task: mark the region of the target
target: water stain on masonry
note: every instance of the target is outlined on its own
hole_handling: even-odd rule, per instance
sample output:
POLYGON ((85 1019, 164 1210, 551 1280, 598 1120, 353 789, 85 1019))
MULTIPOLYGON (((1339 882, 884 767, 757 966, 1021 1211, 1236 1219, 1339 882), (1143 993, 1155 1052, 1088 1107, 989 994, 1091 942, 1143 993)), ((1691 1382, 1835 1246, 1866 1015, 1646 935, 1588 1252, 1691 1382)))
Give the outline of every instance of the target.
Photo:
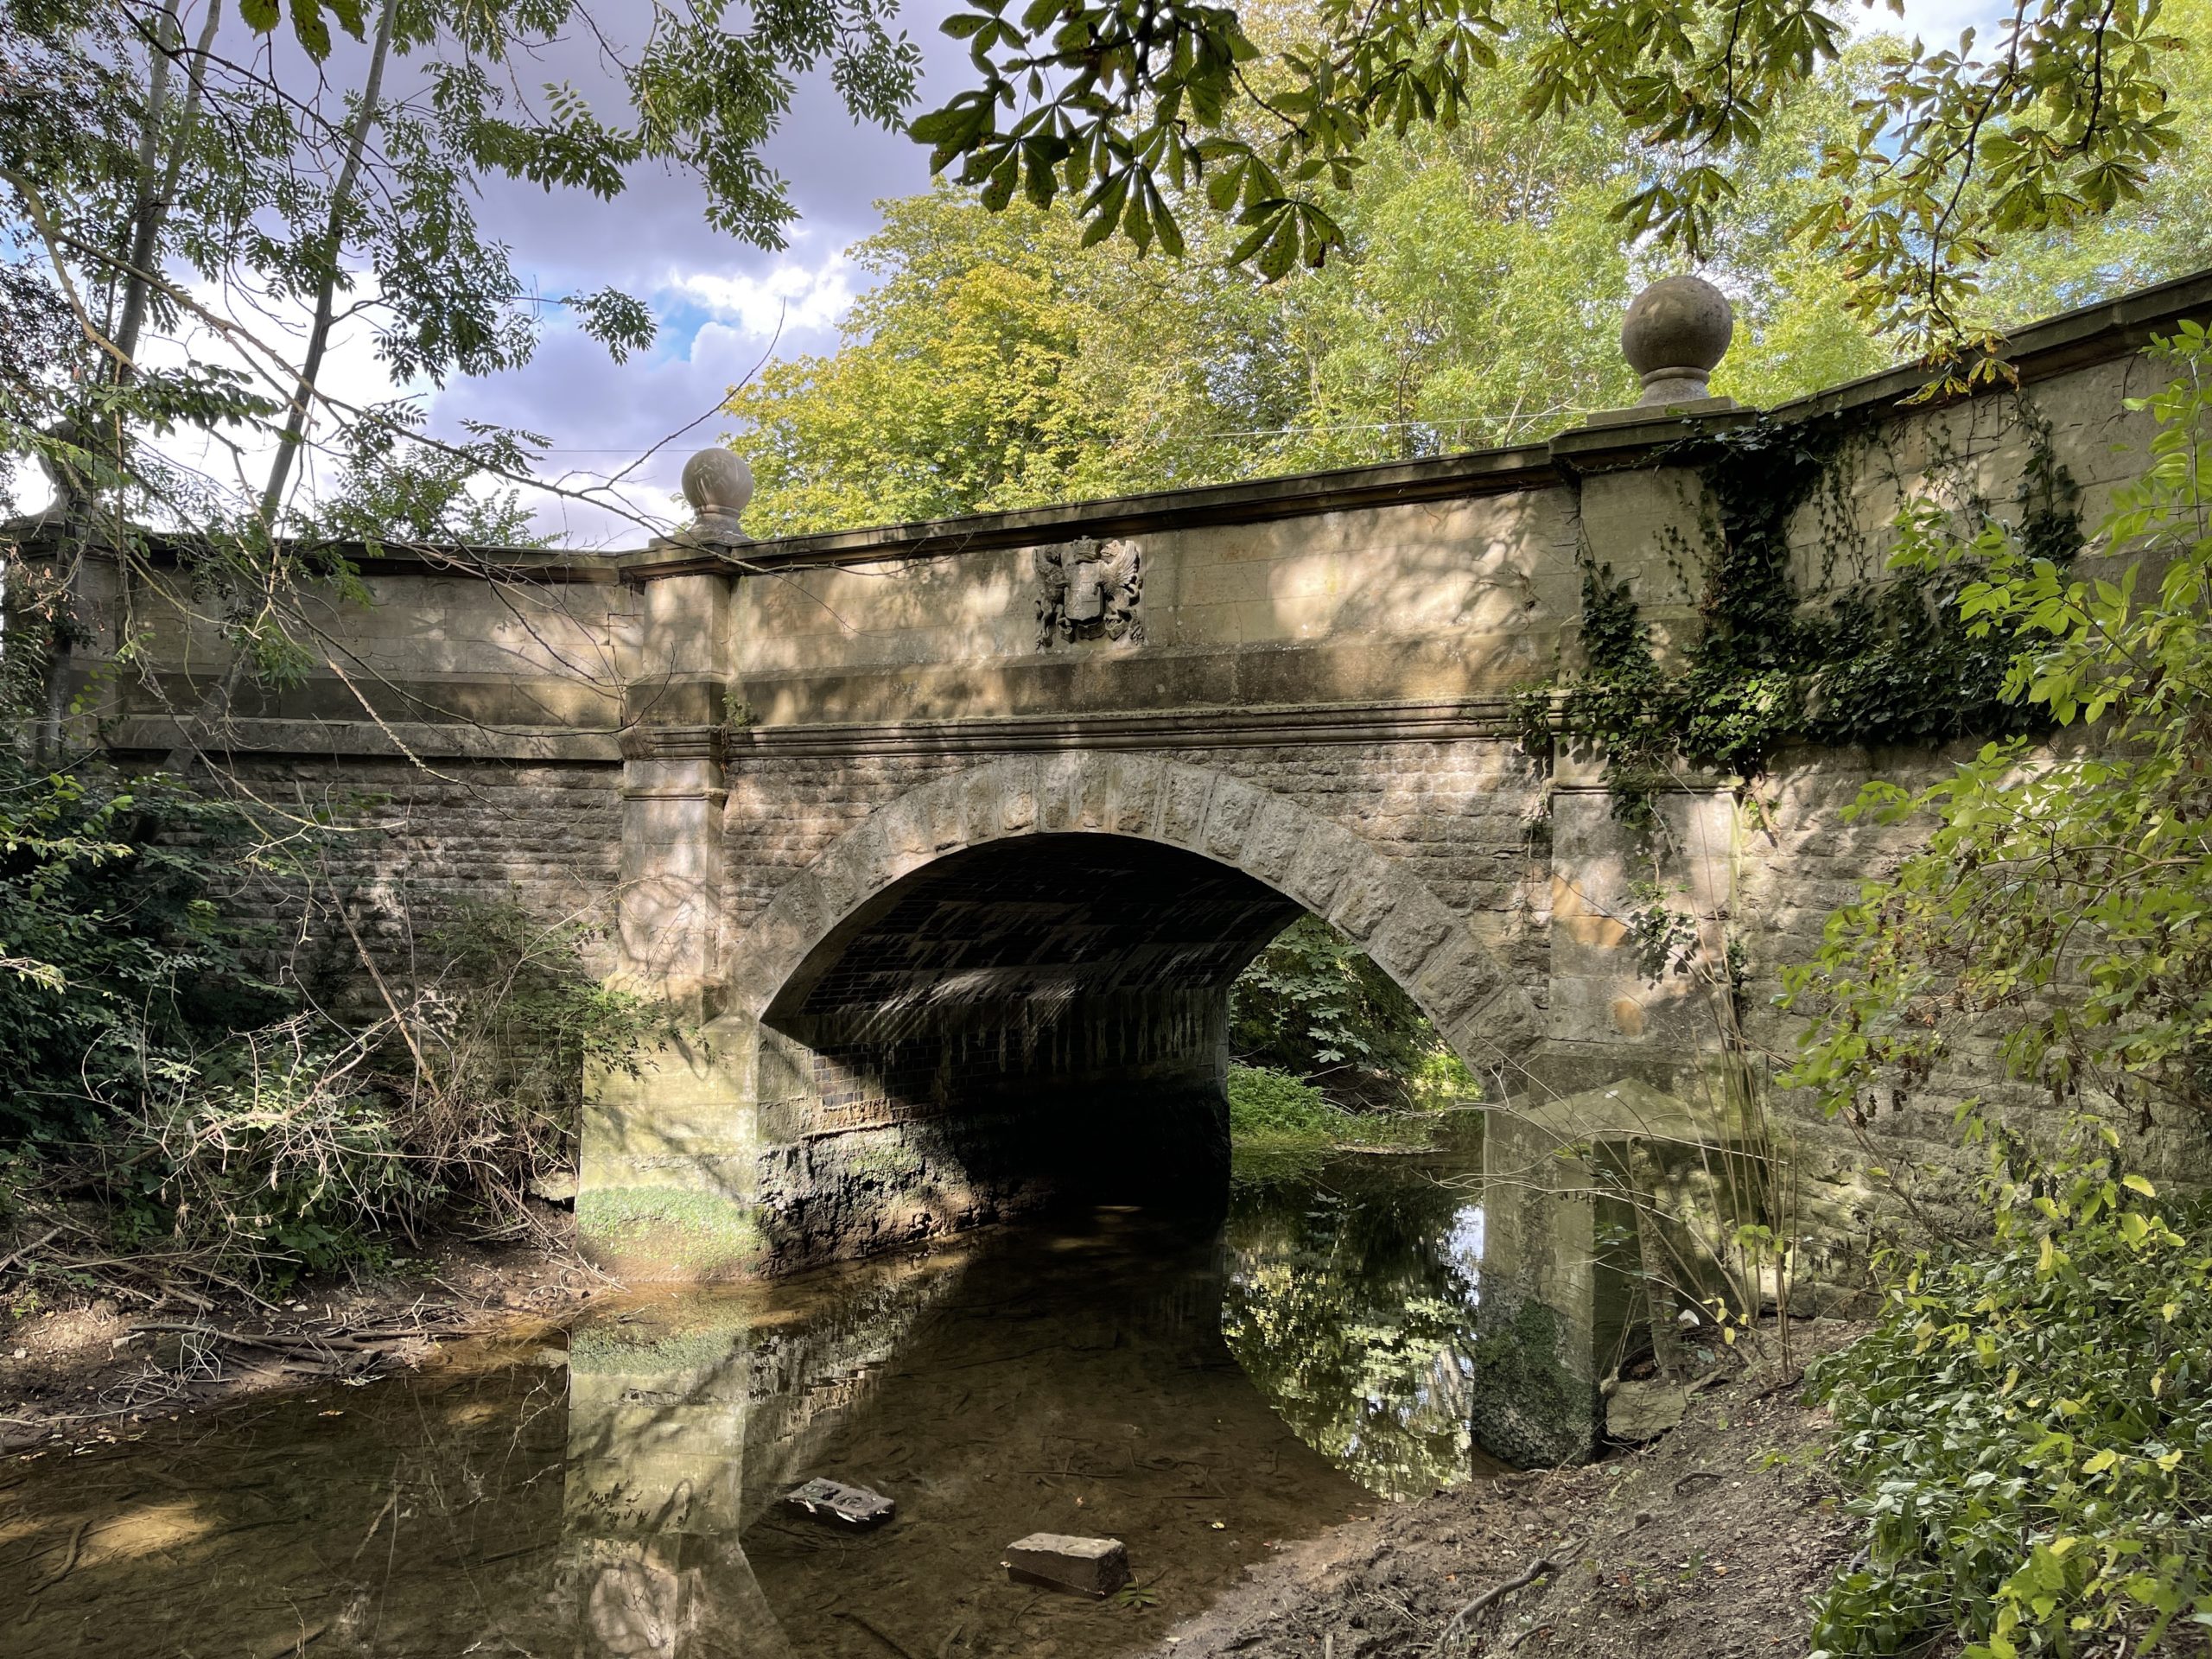
POLYGON ((464 1344, 421 1373, 150 1427, 142 1440, 0 1465, 0 1624, 10 1655, 397 1655, 783 1656, 1114 1656, 1145 1648, 1284 1542, 1487 1465, 1466 1439, 1481 1213, 1449 1159, 1352 1160, 1239 1186, 1223 1228, 1121 1207, 1083 1211, 991 1233, 924 1256, 868 1261, 760 1287, 634 1298, 594 1311, 565 1340, 464 1344), (1003 1545, 1032 1530, 1115 1535, 1128 1541, 1138 1592, 1097 1605, 1008 1584, 998 1564, 1003 1545), (814 1473, 861 1482, 896 1496, 897 1520, 864 1536, 830 1532, 779 1510, 777 1497, 814 1473))

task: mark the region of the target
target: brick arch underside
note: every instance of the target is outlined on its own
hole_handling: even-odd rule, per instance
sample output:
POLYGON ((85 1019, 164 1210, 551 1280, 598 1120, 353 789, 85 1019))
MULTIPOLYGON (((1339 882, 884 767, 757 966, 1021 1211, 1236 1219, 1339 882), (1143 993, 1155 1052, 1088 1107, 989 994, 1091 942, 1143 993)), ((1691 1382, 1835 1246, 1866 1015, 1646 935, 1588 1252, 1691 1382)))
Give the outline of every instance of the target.
POLYGON ((1535 1011, 1459 914, 1352 831, 1253 785, 1154 756, 1072 754, 1005 759, 941 779, 880 810, 796 877, 731 950, 728 1004, 760 1021, 760 1214, 774 1257, 790 1265, 890 1247, 918 1236, 997 1219, 1075 1192, 1102 1199, 1180 1195, 1215 1202, 1224 1190, 1228 1140, 1221 1084, 1228 984, 1278 931, 1307 910, 1342 927, 1404 987, 1478 1074, 1506 1075, 1536 1040, 1535 1011))

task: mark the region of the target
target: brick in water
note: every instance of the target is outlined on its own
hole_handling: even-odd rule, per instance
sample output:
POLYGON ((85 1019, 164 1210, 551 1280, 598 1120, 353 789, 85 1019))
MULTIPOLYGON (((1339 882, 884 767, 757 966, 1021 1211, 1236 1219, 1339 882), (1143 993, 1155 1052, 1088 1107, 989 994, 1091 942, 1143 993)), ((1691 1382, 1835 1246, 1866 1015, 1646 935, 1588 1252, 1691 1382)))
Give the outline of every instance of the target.
POLYGON ((1008 1546, 1003 1563, 1012 1581, 1103 1599, 1121 1587, 1129 1578, 1127 1552, 1122 1540, 1036 1532, 1008 1546))
POLYGON ((785 1495, 785 1503, 815 1519, 863 1529, 880 1525, 892 1518, 896 1511, 893 1501, 871 1490, 817 1477, 785 1495))

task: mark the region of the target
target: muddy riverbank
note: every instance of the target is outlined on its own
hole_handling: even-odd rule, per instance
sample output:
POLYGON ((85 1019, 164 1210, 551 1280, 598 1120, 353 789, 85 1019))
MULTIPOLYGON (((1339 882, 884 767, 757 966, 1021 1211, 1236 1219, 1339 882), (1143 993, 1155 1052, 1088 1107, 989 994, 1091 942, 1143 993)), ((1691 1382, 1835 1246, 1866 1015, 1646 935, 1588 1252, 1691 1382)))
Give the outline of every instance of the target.
POLYGON ((1328 1656, 1328 1659, 1409 1659, 1433 1655, 1561 1654, 1581 1659, 1796 1659, 1809 1650, 1810 1600, 1856 1547, 1856 1531, 1827 1473, 1828 1414, 1804 1402, 1800 1364, 1811 1352, 1840 1345, 1864 1327, 1827 1321, 1801 1330, 1796 1363, 1756 1364, 1695 1396, 1681 1427, 1646 1447, 1586 1466, 1479 1480, 1395 1506, 1283 1550, 1204 1613, 1177 1626, 1150 1652, 1151 1659, 1228 1659, 1228 1656, 1328 1656))
POLYGON ((49 1440, 93 1442, 143 1424, 254 1396, 335 1382, 354 1384, 424 1363, 439 1344, 459 1337, 566 1321, 595 1298, 619 1287, 574 1255, 568 1212, 546 1206, 530 1240, 494 1243, 445 1239, 386 1273, 308 1276, 286 1289, 140 1289, 150 1278, 77 1292, 48 1290, 0 1309, 0 1454, 25 1450, 49 1440))

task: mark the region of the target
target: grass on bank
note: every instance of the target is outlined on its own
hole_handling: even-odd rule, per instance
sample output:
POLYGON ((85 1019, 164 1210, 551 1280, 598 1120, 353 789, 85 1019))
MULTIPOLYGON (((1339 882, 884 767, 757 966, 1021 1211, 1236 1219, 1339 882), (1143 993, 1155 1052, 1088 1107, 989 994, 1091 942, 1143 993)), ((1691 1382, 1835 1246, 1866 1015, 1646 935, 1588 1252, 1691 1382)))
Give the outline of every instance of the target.
POLYGON ((1405 1151, 1430 1147, 1447 1110, 1479 1096, 1476 1080, 1409 996, 1346 935, 1316 916, 1307 915, 1291 924, 1249 964, 1230 988, 1229 1091, 1233 1150, 1241 1168, 1276 1173, 1344 1150, 1405 1151))
POLYGON ((1318 1086, 1287 1073, 1264 1067, 1231 1065, 1227 1083, 1233 1149, 1240 1159, 1296 1160, 1344 1150, 1406 1150, 1427 1147, 1444 1119, 1438 1107, 1449 1102, 1424 1102, 1421 1108, 1403 1112, 1353 1111, 1332 1103, 1318 1086))

